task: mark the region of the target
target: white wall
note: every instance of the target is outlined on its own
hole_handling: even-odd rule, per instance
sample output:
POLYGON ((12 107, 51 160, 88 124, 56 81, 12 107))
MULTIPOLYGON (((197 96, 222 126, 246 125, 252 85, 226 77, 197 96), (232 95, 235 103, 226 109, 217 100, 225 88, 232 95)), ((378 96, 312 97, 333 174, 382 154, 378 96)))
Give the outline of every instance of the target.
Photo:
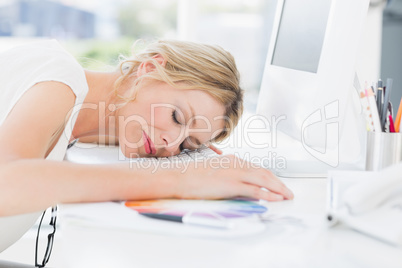
POLYGON ((363 31, 357 58, 357 63, 356 70, 359 77, 361 83, 364 83, 366 80, 371 86, 371 82, 375 82, 379 78, 380 74, 381 60, 381 49, 382 27, 383 9, 383 5, 376 6, 371 6, 368 11, 364 32, 363 31))

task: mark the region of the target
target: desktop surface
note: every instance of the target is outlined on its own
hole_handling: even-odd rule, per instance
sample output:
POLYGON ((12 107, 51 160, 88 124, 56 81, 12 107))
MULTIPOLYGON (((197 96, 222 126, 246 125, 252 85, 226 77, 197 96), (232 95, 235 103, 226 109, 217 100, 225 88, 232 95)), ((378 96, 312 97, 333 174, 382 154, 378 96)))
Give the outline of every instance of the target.
MULTIPOLYGON (((295 199, 291 201, 265 203, 270 212, 264 218, 265 230, 248 235, 236 237, 210 237, 187 233, 185 235, 142 231, 134 226, 131 230, 118 228, 113 228, 113 222, 120 219, 108 219, 108 209, 112 209, 108 203, 95 204, 103 211, 104 219, 110 225, 91 224, 90 220, 85 224, 75 224, 71 221, 68 226, 62 226, 63 262, 64 267, 202 267, 399 267, 402 263, 402 249, 391 246, 342 226, 332 229, 327 226, 325 209, 326 203, 326 179, 309 179, 305 178, 300 180, 283 179, 286 184, 295 192, 295 199)), ((75 205, 61 208, 66 213, 74 216, 74 211, 82 209, 83 205, 75 205)), ((165 226, 161 221, 161 229, 165 226)), ((148 220, 154 223, 153 219, 148 220)))
MULTIPOLYGON (((49 267, 69 268, 92 267, 221 267, 325 267, 402 267, 402 249, 387 244, 342 226, 335 228, 328 228, 326 220, 326 179, 313 179, 303 178, 298 180, 283 178, 282 180, 295 192, 295 199, 291 201, 265 203, 269 211, 264 222, 266 228, 262 231, 251 235, 229 238, 215 237, 202 237, 189 234, 183 235, 140 231, 134 225, 131 230, 113 227, 124 216, 112 218, 108 216, 115 213, 109 203, 91 204, 103 212, 95 223, 91 221, 74 223, 74 215, 80 215, 88 204, 61 206, 60 213, 69 215, 69 221, 61 220, 61 227, 58 231, 49 267)), ((34 230, 0 255, 0 260, 31 264, 34 241, 34 230)), ((167 223, 161 223, 161 228, 167 223)))

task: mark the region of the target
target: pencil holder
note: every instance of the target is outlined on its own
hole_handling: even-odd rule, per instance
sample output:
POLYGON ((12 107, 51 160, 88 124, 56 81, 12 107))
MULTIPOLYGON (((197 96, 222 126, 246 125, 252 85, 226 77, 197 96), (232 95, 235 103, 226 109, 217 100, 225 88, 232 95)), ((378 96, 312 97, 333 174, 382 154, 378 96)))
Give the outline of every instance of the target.
POLYGON ((397 163, 402 161, 402 133, 373 132, 368 132, 367 141, 366 169, 366 170, 371 171, 377 171, 382 169, 386 167, 397 163))

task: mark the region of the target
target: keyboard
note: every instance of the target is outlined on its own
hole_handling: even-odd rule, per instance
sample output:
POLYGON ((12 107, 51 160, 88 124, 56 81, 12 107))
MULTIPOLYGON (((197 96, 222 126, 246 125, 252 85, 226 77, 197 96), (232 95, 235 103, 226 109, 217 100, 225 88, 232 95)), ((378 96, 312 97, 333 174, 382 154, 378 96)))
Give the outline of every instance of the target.
POLYGON ((178 155, 167 157, 162 157, 158 158, 154 157, 150 158, 125 158, 120 151, 118 146, 102 146, 91 144, 86 144, 77 142, 78 143, 68 149, 66 153, 65 160, 71 162, 85 164, 100 164, 115 163, 125 161, 133 163, 140 162, 160 163, 169 162, 173 163, 191 161, 201 161, 214 156, 219 156, 214 151, 207 147, 194 150, 185 150, 178 155))
POLYGON ((140 158, 136 158, 130 159, 131 163, 133 161, 148 161, 169 162, 173 162, 194 161, 201 161, 214 156, 218 156, 214 151, 207 147, 203 148, 202 148, 194 150, 185 150, 180 153, 180 154, 173 156, 168 157, 140 158))

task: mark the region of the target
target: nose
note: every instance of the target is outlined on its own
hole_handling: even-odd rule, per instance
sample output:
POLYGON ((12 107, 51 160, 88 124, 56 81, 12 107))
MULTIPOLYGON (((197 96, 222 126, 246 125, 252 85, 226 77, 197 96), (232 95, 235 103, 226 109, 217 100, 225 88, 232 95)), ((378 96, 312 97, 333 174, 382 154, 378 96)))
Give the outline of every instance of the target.
POLYGON ((171 132, 165 132, 161 134, 161 138, 163 142, 164 148, 167 151, 172 154, 176 154, 180 152, 180 146, 185 139, 185 137, 184 133, 177 133, 173 131, 169 131, 171 132))

